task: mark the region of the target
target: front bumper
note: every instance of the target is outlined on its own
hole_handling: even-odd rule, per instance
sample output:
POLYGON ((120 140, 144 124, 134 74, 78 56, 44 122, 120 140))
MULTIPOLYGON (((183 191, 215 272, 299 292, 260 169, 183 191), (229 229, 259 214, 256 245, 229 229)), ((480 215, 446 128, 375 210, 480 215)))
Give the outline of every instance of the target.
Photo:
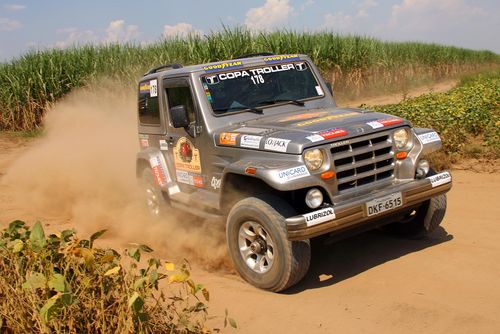
POLYGON ((307 215, 317 213, 316 217, 325 217, 330 215, 333 219, 318 223, 312 226, 308 226, 305 215, 294 216, 286 219, 288 236, 289 240, 299 240, 308 239, 317 236, 334 232, 340 232, 372 223, 405 211, 420 204, 421 203, 434 197, 448 192, 452 186, 452 180, 450 172, 443 172, 433 176, 390 187, 386 189, 360 197, 353 198, 353 200, 344 202, 334 206, 325 206, 318 210, 307 215), (379 214, 368 216, 366 203, 399 192, 402 194, 402 205, 394 209, 383 212, 379 214))

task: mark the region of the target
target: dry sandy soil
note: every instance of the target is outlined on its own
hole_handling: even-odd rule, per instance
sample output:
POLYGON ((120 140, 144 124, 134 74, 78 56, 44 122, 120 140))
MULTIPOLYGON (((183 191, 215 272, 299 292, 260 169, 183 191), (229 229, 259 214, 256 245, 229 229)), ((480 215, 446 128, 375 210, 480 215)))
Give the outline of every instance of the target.
POLYGON ((237 321, 241 333, 274 333, 279 331, 289 333, 423 333, 500 333, 500 285, 498 281, 500 274, 500 204, 500 173, 481 173, 465 170, 454 170, 454 186, 448 197, 448 211, 441 228, 431 238, 421 241, 395 239, 379 231, 368 232, 330 245, 318 245, 314 247, 311 267, 305 279, 296 286, 282 294, 270 293, 253 288, 233 273, 225 251, 223 231, 184 215, 175 215, 164 224, 151 225, 137 199, 132 162, 137 148, 135 124, 133 93, 104 105, 101 98, 94 100, 87 95, 76 94, 62 103, 49 113, 46 136, 33 140, 0 133, 0 227, 15 219, 23 219, 30 223, 40 219, 50 231, 75 226, 84 237, 104 227, 111 229, 101 245, 123 247, 130 241, 150 244, 160 257, 171 259, 189 258, 193 263, 193 277, 207 286, 211 294, 211 314, 223 316, 225 307, 237 321), (103 113, 102 108, 126 110, 118 115, 112 112, 103 113))

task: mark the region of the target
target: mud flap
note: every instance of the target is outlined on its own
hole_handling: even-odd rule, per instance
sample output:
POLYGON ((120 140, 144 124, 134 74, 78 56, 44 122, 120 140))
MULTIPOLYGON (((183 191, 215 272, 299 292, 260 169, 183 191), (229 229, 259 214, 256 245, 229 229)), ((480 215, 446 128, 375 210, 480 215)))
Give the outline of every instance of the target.
POLYGON ((180 192, 180 188, 179 187, 170 174, 164 155, 160 151, 151 155, 149 159, 149 162, 157 183, 162 189, 168 191, 169 197, 180 192))

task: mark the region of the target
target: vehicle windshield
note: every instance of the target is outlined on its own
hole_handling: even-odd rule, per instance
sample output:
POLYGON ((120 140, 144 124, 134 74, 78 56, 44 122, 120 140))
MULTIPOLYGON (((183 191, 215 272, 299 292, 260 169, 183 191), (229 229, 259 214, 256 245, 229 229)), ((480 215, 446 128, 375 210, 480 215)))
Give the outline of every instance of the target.
POLYGON ((234 71, 207 74, 202 77, 202 82, 207 98, 216 114, 225 114, 247 110, 254 110, 267 107, 275 104, 288 102, 301 105, 298 101, 301 100, 323 96, 323 91, 311 70, 307 62, 293 62, 268 65, 250 68, 245 68, 234 71))

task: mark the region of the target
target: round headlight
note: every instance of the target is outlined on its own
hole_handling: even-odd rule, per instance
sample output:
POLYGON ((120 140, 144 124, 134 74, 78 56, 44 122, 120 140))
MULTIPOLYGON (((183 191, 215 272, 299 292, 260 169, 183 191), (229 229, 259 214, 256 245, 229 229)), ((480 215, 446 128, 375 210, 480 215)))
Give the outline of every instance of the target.
POLYGON ((318 208, 323 202, 323 196, 322 192, 318 189, 317 188, 313 188, 308 191, 305 198, 305 201, 308 207, 312 209, 318 208))
POLYGON ((324 161, 324 156, 322 150, 318 149, 313 149, 305 152, 304 157, 305 163, 309 170, 313 171, 319 169, 322 165, 324 161))
POLYGON ((405 148, 408 144, 410 136, 408 129, 398 129, 393 133, 393 137, 396 148, 400 149, 405 148))

